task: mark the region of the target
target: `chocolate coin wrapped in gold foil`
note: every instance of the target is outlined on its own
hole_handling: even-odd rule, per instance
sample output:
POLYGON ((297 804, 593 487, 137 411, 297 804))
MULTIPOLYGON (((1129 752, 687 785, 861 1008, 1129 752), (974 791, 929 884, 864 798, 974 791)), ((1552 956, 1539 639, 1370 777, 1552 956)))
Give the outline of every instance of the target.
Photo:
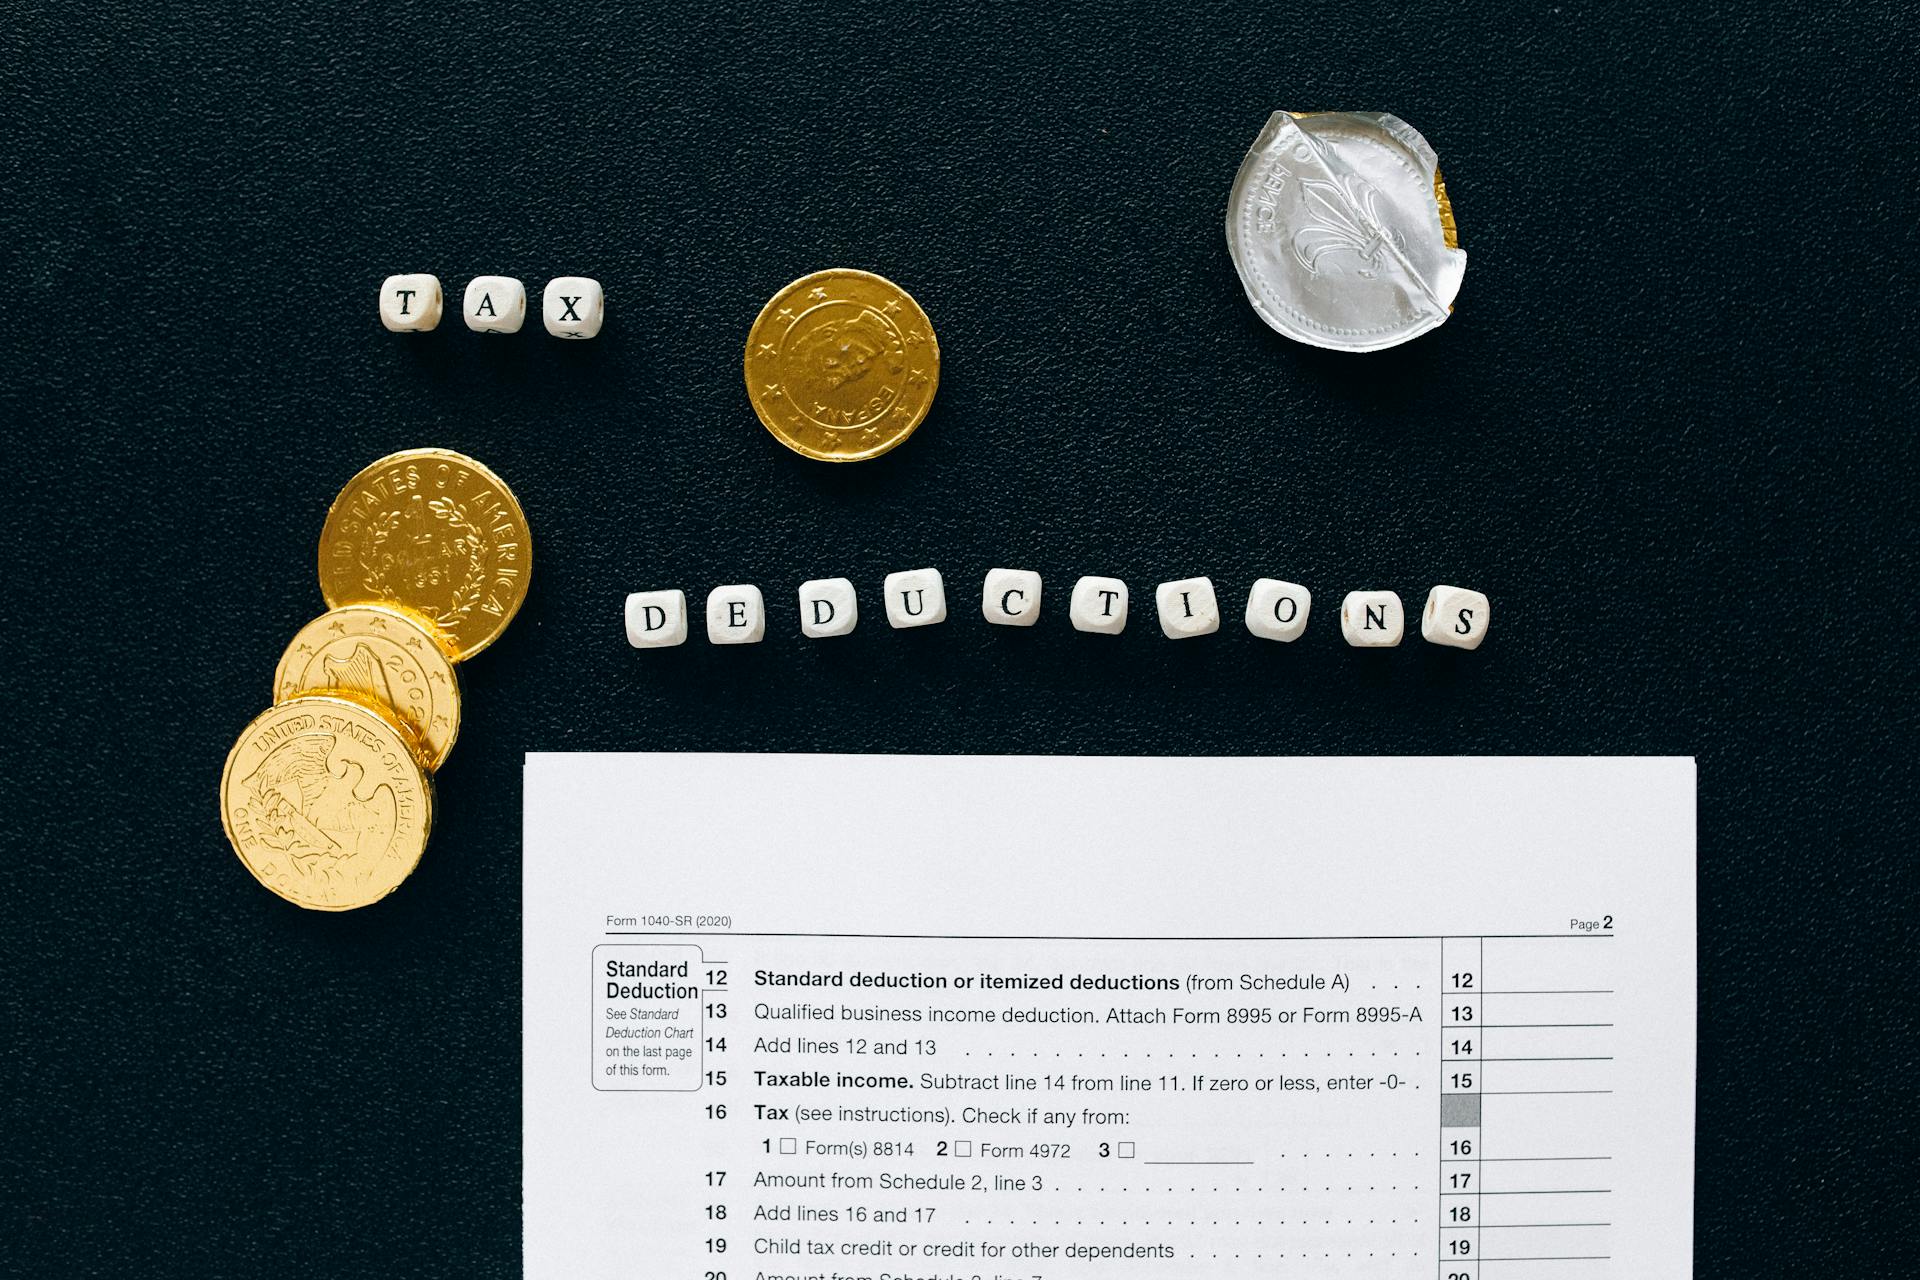
POLYGON ((1460 287, 1466 261, 1434 151, 1416 129, 1393 115, 1375 112, 1274 113, 1242 161, 1230 195, 1225 227, 1230 253, 1251 304, 1268 325, 1299 342, 1360 353, 1398 345, 1445 322, 1460 287))
POLYGON ((347 484, 329 510, 320 540, 319 571, 322 594, 330 607, 364 603, 397 604, 424 615, 445 639, 449 658, 457 662, 472 656, 497 639, 523 603, 530 580, 531 548, 524 512, 505 482, 475 459, 445 449, 416 449, 393 454, 368 466, 347 484))
POLYGON ((308 693, 330 693, 376 704, 394 714, 420 747, 423 765, 434 771, 444 763, 457 737, 460 717, 460 694, 455 670, 430 622, 399 606, 364 604, 334 608, 303 627, 284 651, 273 678, 276 703, 308 693))
POLYGON ((750 400, 763 426, 787 447, 812 459, 839 462, 872 459, 900 445, 925 418, 938 386, 940 351, 927 315, 906 291, 875 273, 837 268, 812 274, 790 283, 768 302, 750 329, 745 354, 745 378, 750 400))
POLYGON ((408 732, 386 713, 366 703, 336 696, 307 695, 280 704, 259 715, 242 733, 227 756, 220 787, 223 826, 240 860, 261 884, 292 903, 314 910, 340 911, 365 906, 389 894, 412 872, 424 850, 431 824, 433 791, 408 732))

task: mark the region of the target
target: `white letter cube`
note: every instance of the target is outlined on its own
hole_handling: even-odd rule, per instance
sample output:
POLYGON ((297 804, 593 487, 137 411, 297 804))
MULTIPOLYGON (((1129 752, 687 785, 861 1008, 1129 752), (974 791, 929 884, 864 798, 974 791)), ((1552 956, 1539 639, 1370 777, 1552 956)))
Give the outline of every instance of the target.
POLYGON ((802 633, 810 639, 846 635, 854 629, 858 619, 857 597, 853 583, 845 577, 805 581, 798 589, 802 633))
POLYGON ((1255 581, 1249 593, 1245 613, 1245 625, 1253 635, 1286 643, 1295 640, 1305 631, 1311 607, 1311 593, 1302 585, 1270 578, 1260 578, 1255 581))
POLYGON ((1400 598, 1393 591, 1355 591, 1347 594, 1342 602, 1341 621, 1343 635, 1348 645, 1356 647, 1392 647, 1400 644, 1404 633, 1404 614, 1400 598))
POLYGON ((543 319, 547 332, 556 337, 571 339, 591 339, 600 332, 604 318, 605 300, 601 284, 592 278, 566 276, 549 281, 543 293, 543 319))
POLYGON ((896 629, 916 627, 944 622, 948 616, 942 577, 936 568, 925 568, 891 573, 885 578, 883 590, 888 622, 896 629))
POLYGON ((1469 650, 1476 649, 1486 637, 1490 619, 1488 597, 1482 593, 1454 586, 1438 585, 1430 590, 1422 617, 1421 632, 1424 639, 1435 644, 1469 650))
POLYGON ((1161 583, 1156 590, 1156 607, 1163 634, 1170 639, 1189 638, 1218 632, 1220 617, 1216 594, 1210 579, 1205 576, 1161 583))
POLYGON ((393 274, 383 281, 379 295, 379 316, 385 328, 393 332, 425 332, 436 328, 442 316, 443 302, 441 282, 431 274, 393 274))
POLYGON ((708 638, 712 644, 744 644, 761 642, 765 634, 766 616, 763 596, 759 586, 751 584, 735 584, 713 588, 706 600, 706 622, 708 638))
POLYGON ((634 648, 653 648, 677 646, 684 643, 688 636, 688 621, 685 591, 675 589, 633 593, 626 596, 625 621, 628 641, 634 648))
POLYGON ((1042 589, 1042 577, 1036 572, 1012 569, 994 568, 988 571, 983 584, 982 611, 987 622, 998 625, 1033 626, 1039 618, 1042 589))
POLYGON ((518 332, 522 327, 526 313, 527 297, 524 283, 516 278, 484 274, 469 281, 464 294, 463 314, 467 327, 475 332, 510 334, 518 332))
POLYGON ((1069 611, 1071 624, 1078 631, 1106 634, 1118 634, 1124 630, 1127 620, 1129 599, 1127 585, 1117 578, 1085 576, 1077 580, 1071 594, 1069 611))

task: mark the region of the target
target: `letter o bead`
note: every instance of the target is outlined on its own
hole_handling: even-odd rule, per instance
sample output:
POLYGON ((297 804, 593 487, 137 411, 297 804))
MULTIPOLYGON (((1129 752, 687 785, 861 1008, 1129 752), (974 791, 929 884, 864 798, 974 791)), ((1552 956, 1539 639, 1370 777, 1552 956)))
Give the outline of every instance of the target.
POLYGON ((855 629, 858 619, 858 604, 854 584, 845 577, 804 581, 797 590, 802 633, 808 638, 820 638, 846 635, 855 629))
POLYGON ((1355 647, 1394 647, 1401 643, 1404 633, 1404 612, 1399 595, 1391 591, 1355 591, 1347 594, 1342 602, 1341 621, 1343 636, 1349 645, 1355 647))
POLYGON ((1487 635, 1490 619, 1488 597, 1482 593, 1461 587, 1437 585, 1430 590, 1422 615, 1421 632, 1426 642, 1468 650, 1477 649, 1487 635))
POLYGON ((1247 629, 1256 636, 1282 642, 1291 642, 1302 636, 1307 624, 1311 607, 1311 592, 1302 585, 1271 578, 1256 579, 1249 593, 1244 618, 1247 629))
POLYGON ((1031 627, 1039 620, 1042 593, 1042 578, 1037 572, 993 567, 985 576, 982 597, 982 612, 986 621, 995 625, 1031 627))

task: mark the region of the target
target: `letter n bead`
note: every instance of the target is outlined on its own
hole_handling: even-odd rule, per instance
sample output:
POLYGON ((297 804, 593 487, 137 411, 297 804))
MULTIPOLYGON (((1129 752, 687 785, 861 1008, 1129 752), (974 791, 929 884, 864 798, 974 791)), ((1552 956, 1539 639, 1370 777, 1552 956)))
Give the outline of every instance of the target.
POLYGON ((1355 647, 1394 647, 1401 643, 1404 633, 1404 613, 1400 598, 1393 591, 1355 591, 1347 594, 1342 602, 1341 621, 1343 636, 1349 645, 1355 647))
POLYGON ((858 618, 858 603, 853 583, 845 577, 805 581, 797 590, 802 633, 810 639, 847 635, 855 628, 858 618))
POLYGON ((763 595, 759 587, 752 584, 733 584, 714 588, 708 595, 705 606, 707 631, 710 642, 717 645, 728 645, 758 643, 765 637, 766 615, 763 595))
POLYGON ((1311 592, 1302 585, 1270 578, 1260 578, 1255 581, 1249 593, 1244 618, 1247 629, 1256 636, 1283 642, 1295 641, 1305 631, 1311 607, 1311 592))
POLYGON ((1454 586, 1438 585, 1430 590, 1423 613, 1421 627, 1423 639, 1431 643, 1468 650, 1477 649, 1487 635, 1490 620, 1488 597, 1480 592, 1454 586))
POLYGON ((688 635, 687 603, 684 591, 676 589, 634 593, 627 596, 625 606, 625 622, 628 641, 634 648, 655 648, 676 646, 684 643, 688 635))
POLYGON ((885 578, 883 590, 888 621, 893 628, 900 629, 924 626, 944 622, 948 615, 942 575, 934 567, 891 573, 885 578))
POLYGON ((426 332, 436 328, 441 318, 443 306, 442 286, 438 278, 430 274, 416 273, 391 275, 383 281, 379 295, 379 316, 384 327, 393 332, 426 332))
POLYGON ((596 280, 585 277, 559 277, 548 282, 543 293, 543 321, 548 334, 565 339, 591 339, 600 332, 604 320, 605 302, 602 286, 596 280))

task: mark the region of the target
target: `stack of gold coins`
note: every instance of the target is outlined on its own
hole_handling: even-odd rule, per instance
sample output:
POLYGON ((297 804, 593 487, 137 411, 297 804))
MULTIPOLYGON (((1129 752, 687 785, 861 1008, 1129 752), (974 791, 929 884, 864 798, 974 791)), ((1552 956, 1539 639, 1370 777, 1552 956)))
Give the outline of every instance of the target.
POLYGON ((294 635, 274 673, 274 705, 249 724, 227 756, 220 789, 223 826, 239 859, 262 885, 303 908, 337 911, 362 907, 389 894, 410 874, 424 850, 433 817, 432 773, 447 759, 460 727, 460 694, 454 666, 493 643, 515 615, 528 592, 531 547, 523 511, 501 478, 473 459, 444 449, 416 449, 388 456, 365 468, 343 489, 328 512, 320 542, 319 584, 329 609, 294 635))

